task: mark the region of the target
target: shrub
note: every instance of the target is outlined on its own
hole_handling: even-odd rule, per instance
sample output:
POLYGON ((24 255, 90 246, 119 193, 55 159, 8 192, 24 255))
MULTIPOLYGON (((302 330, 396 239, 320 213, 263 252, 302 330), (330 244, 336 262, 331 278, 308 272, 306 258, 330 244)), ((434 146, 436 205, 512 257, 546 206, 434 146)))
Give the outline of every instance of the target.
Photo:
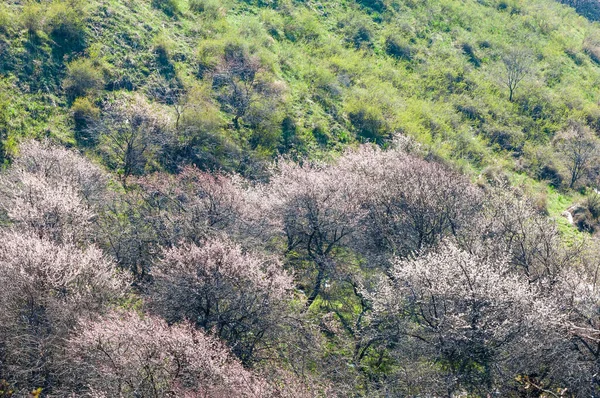
POLYGON ((38 36, 40 32, 42 32, 45 25, 45 11, 42 5, 38 3, 33 2, 29 2, 24 6, 20 17, 20 21, 29 34, 30 38, 34 38, 38 36))
POLYGON ((158 34, 155 38, 153 42, 153 49, 158 59, 158 62, 162 65, 168 65, 170 62, 172 56, 175 43, 167 36, 163 34, 158 34))
POLYGON ((577 66, 581 66, 583 64, 584 60, 580 53, 575 49, 573 48, 565 48, 565 53, 577 66))
POLYGON ((463 116, 469 120, 477 122, 485 122, 485 117, 484 112, 477 107, 474 103, 467 103, 465 104, 456 104, 456 108, 463 116))
POLYGON ((395 36, 387 36, 385 43, 385 50, 387 54, 395 58, 409 61, 413 58, 411 46, 405 41, 395 36))
POLYGON ((48 20, 49 34, 61 53, 78 52, 83 50, 86 46, 86 39, 87 33, 84 19, 85 13, 81 4, 79 1, 74 1, 66 2, 53 2, 48 12, 48 20))
POLYGON ((85 145, 89 145, 96 142, 96 138, 88 134, 87 129, 93 121, 98 119, 100 111, 89 99, 84 97, 85 98, 77 98, 74 102, 71 108, 75 124, 75 137, 78 143, 85 145))
POLYGON ((328 132, 327 134, 326 128, 322 125, 318 124, 312 129, 312 133, 317 142, 322 146, 327 145, 330 139, 328 132))
POLYGON ((206 40, 201 43, 196 53, 197 65, 197 76, 201 79, 214 72, 221 60, 221 54, 223 50, 222 44, 214 41, 206 40))
POLYGON ((166 14, 170 16, 175 16, 181 14, 181 8, 179 0, 152 0, 152 7, 162 10, 166 14))
POLYGON ((270 9, 266 9, 261 12, 261 21, 264 27, 268 34, 277 39, 281 38, 283 36, 284 24, 283 17, 277 12, 270 9))
POLYGON ((366 105, 360 105, 355 109, 349 111, 348 116, 351 123, 359 139, 369 142, 374 142, 380 145, 389 137, 388 126, 380 111, 374 107, 366 105))
POLYGON ((386 7, 385 1, 381 0, 357 0, 357 2, 363 6, 371 9, 374 11, 381 12, 385 11, 386 7))
POLYGON ((498 187, 507 186, 510 182, 509 177, 502 167, 498 165, 493 165, 485 168, 481 173, 479 177, 478 184, 482 186, 488 184, 492 186, 500 186, 498 187))
POLYGON ((564 180, 563 176, 554 163, 549 162, 543 165, 539 171, 537 176, 540 180, 545 181, 550 185, 558 189, 562 185, 564 180))
POLYGON ((468 43, 464 43, 460 45, 463 52, 468 58, 470 63, 474 65, 475 67, 479 67, 481 65, 481 61, 480 60, 475 53, 474 49, 472 45, 468 43))
POLYGON ((311 13, 304 12, 293 16, 293 18, 286 23, 284 29, 284 33, 287 39, 294 42, 301 41, 316 41, 320 36, 321 27, 318 21, 311 13))
POLYGON ((600 195, 596 190, 589 195, 587 197, 585 201, 585 205, 593 217, 597 220, 600 216, 600 195))
POLYGON ((369 27, 363 24, 357 24, 353 29, 350 40, 354 45, 357 49, 364 47, 370 47, 373 34, 369 28, 369 27))
POLYGON ((573 223, 580 231, 590 233, 595 233, 598 228, 598 221, 593 215, 588 207, 588 203, 584 203, 581 205, 577 205, 569 209, 573 217, 573 223))
POLYGON ((589 56, 591 60, 600 65, 600 41, 597 37, 589 35, 585 37, 583 45, 584 52, 589 56))
POLYGON ((372 20, 359 13, 349 13, 346 17, 338 22, 338 26, 343 32, 347 43, 358 49, 371 47, 374 34, 372 28, 373 23, 372 20))
POLYGON ((82 97, 95 92, 103 87, 104 81, 103 74, 91 60, 87 59, 79 59, 71 62, 67 67, 67 76, 63 83, 63 87, 70 101, 72 101, 79 97, 82 97))
POLYGON ((213 0, 189 0, 189 9, 194 13, 198 14, 202 14, 212 19, 217 19, 224 14, 225 10, 219 1, 213 0))
POLYGON ((12 21, 13 17, 10 13, 8 9, 5 5, 0 5, 0 33, 8 33, 12 27, 12 21))
POLYGON ((525 139, 524 133, 517 129, 512 129, 509 127, 501 127, 485 126, 483 133, 490 143, 498 147, 503 150, 510 151, 516 151, 521 149, 524 143, 525 139))

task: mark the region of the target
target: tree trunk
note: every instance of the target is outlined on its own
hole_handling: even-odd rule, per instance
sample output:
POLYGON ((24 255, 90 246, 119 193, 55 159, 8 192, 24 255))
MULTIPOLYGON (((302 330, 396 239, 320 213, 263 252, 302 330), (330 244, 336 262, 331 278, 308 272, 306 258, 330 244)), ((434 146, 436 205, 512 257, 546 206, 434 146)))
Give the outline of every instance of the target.
POLYGON ((317 276, 313 290, 308 298, 306 305, 306 309, 308 309, 312 304, 316 298, 320 293, 321 287, 324 277, 324 271, 325 265, 321 261, 317 261, 318 268, 318 272, 317 276))

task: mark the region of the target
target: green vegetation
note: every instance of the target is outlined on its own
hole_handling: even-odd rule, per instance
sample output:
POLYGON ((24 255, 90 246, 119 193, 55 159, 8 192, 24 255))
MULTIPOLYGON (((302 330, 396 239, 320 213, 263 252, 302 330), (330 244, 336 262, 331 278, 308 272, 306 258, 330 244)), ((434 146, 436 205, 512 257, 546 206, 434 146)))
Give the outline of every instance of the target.
MULTIPOLYGON (((242 335, 221 327, 219 338, 229 343, 244 366, 283 354, 271 369, 294 364, 299 352, 320 340, 301 372, 319 374, 331 384, 363 396, 395 394, 420 394, 428 388, 440 396, 456 390, 485 396, 482 386, 508 386, 519 392, 584 385, 565 373, 536 376, 539 369, 582 361, 570 347, 570 362, 558 357, 529 358, 532 370, 512 369, 522 361, 519 340, 504 352, 482 351, 518 334, 510 324, 505 336, 494 336, 497 319, 511 319, 517 328, 523 321, 509 312, 489 315, 487 337, 473 319, 473 345, 444 351, 445 338, 413 354, 397 343, 396 329, 424 326, 413 345, 432 342, 439 331, 421 317, 428 300, 415 300, 415 307, 398 312, 394 298, 372 305, 377 290, 406 292, 401 278, 421 287, 419 269, 433 265, 444 297, 452 296, 460 316, 466 315, 458 289, 471 284, 469 275, 459 271, 456 286, 444 286, 449 277, 437 273, 450 257, 479 268, 489 280, 481 286, 482 308, 494 297, 488 285, 515 293, 504 273, 478 254, 500 255, 526 277, 521 297, 507 299, 514 308, 531 308, 527 287, 548 282, 560 298, 581 279, 551 280, 574 264, 583 268, 596 263, 588 236, 600 232, 600 26, 580 2, 543 0, 10 0, 0 3, 0 161, 6 198, 0 218, 2 228, 46 225, 36 220, 19 223, 11 209, 32 201, 40 208, 20 210, 24 218, 50 211, 55 200, 81 239, 78 245, 99 245, 121 270, 131 273, 140 291, 131 293, 133 309, 153 283, 158 262, 167 270, 173 265, 160 254, 167 248, 178 248, 183 256, 192 249, 179 245, 191 241, 200 258, 210 235, 216 252, 233 253, 252 265, 247 248, 281 258, 281 268, 294 272, 284 290, 294 291, 287 308, 267 308, 268 327, 250 325, 242 335), (72 177, 58 166, 56 182, 37 169, 31 171, 49 193, 36 202, 26 184, 32 176, 13 177, 44 155, 49 166, 82 161, 81 170, 95 170, 85 182, 94 188, 99 173, 109 170, 99 198, 64 182, 72 177), (281 323, 287 310, 311 326, 303 338, 294 323, 281 323), (240 240, 240 247, 218 247, 224 235, 240 240), (101 166, 92 166, 60 146, 73 148, 101 166), (264 339, 266 354, 255 353, 253 339, 264 339), (417 389, 400 375, 421 375, 417 389), (79 217, 69 205, 85 197, 79 217), (90 232, 76 230, 82 219, 90 223, 90 232), (455 248, 444 243, 453 237, 460 244, 455 248), (390 287, 378 282, 390 276, 390 287), (86 213, 96 206, 98 216, 86 213)), ((177 322, 181 316, 169 303, 188 303, 187 297, 165 300, 183 288, 172 288, 163 276, 163 287, 150 302, 177 322)), ((572 333, 586 345, 597 336, 597 324, 592 335, 568 328, 548 337, 548 347, 574 345, 562 339, 572 333)), ((199 314, 196 327, 211 330, 222 314, 199 314)), ((276 303, 247 294, 227 279, 241 302, 276 303)), ((594 349, 588 370, 579 372, 595 376, 600 353, 594 349)), ((224 291, 222 280, 215 280, 208 294, 217 296, 224 291)), ((54 232, 55 214, 42 218, 54 232)), ((422 297, 434 297, 426 282, 422 297)), ((458 323, 450 328, 449 336, 464 327, 458 323)), ((579 317, 567 325, 588 325, 579 317)), ((59 246, 74 238, 58 237, 59 246)), ((15 303, 22 292, 14 289, 15 303)))
POLYGON ((557 137, 575 123, 597 135, 600 125, 597 85, 600 80, 600 31, 596 25, 578 16, 574 10, 550 0, 520 1, 489 0, 471 1, 439 0, 419 1, 327 1, 319 3, 286 1, 138 0, 92 0, 12 1, 0 6, 0 160, 5 163, 14 153, 15 143, 26 137, 48 137, 67 145, 77 145, 93 156, 101 156, 109 167, 119 163, 102 152, 99 130, 111 102, 122 91, 135 92, 160 106, 170 123, 160 144, 152 147, 152 167, 138 170, 175 170, 188 163, 207 169, 220 169, 260 178, 267 163, 280 154, 297 158, 328 159, 330 153, 360 142, 373 142, 385 147, 397 134, 409 135, 425 146, 433 157, 449 161, 464 172, 478 174, 499 163, 506 174, 522 174, 560 189, 596 185, 594 170, 574 181, 557 137))
POLYGON ((565 156, 565 134, 574 124, 596 135, 600 127, 597 87, 600 80, 600 29, 568 7, 549 0, 521 1, 488 0, 472 1, 436 0, 420 1, 327 1, 316 4, 287 1, 139 0, 93 0, 13 1, 0 6, 0 161, 7 163, 14 154, 15 144, 26 137, 49 137, 66 145, 77 145, 94 157, 101 156, 110 168, 119 163, 99 147, 110 103, 123 91, 134 92, 157 104, 170 122, 160 143, 152 146, 152 166, 136 171, 174 170, 191 163, 205 169, 220 169, 260 178, 267 163, 280 154, 297 158, 320 159, 358 142, 373 142, 385 147, 398 133, 416 138, 435 158, 446 160, 465 172, 477 175, 500 163, 503 174, 523 174, 561 190, 596 185, 596 172, 590 164, 579 176, 565 156))
MULTIPOLYGON (((234 145, 240 157, 261 162, 283 152, 316 158, 353 142, 370 141, 383 145, 395 134, 404 133, 429 146, 436 156, 446 158, 467 169, 480 170, 501 159, 508 160, 508 171, 524 172, 537 179, 545 179, 556 161, 553 156, 540 158, 538 153, 553 154, 551 139, 573 119, 595 127, 600 119, 595 85, 600 76, 595 52, 598 29, 565 7, 548 0, 530 1, 328 1, 320 4, 287 2, 216 2, 208 0, 55 1, 12 2, 0 10, 3 60, 0 73, 15 84, 3 88, 4 95, 23 97, 66 122, 59 125, 63 131, 49 130, 46 134, 70 142, 79 127, 68 108, 76 98, 84 96, 101 108, 111 92, 122 90, 141 92, 151 100, 169 105, 174 114, 185 108, 186 94, 199 85, 209 87, 206 100, 216 105, 223 123, 210 132, 234 145), (510 77, 517 67, 518 82, 510 77)), ((6 131, 4 140, 40 135, 39 117, 24 109, 23 129, 6 131)), ((238 161, 237 171, 254 172, 238 161)))

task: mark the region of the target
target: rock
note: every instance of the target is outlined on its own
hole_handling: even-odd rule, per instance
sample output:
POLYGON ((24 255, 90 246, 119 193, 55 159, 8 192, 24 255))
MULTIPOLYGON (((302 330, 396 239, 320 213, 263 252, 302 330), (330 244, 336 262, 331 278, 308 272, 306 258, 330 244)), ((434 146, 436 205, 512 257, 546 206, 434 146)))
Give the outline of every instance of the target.
POLYGON ((560 214, 566 218, 570 225, 571 224, 572 226, 573 222, 573 217, 570 211, 567 210, 560 214))

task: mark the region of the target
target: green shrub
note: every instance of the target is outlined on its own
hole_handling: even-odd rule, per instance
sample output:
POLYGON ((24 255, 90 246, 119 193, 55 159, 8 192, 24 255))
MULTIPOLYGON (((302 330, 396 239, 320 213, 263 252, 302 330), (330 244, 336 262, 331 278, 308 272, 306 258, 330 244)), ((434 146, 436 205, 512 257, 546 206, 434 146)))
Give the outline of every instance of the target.
POLYGON ((20 17, 20 22, 22 26, 26 29, 31 39, 39 36, 41 32, 43 32, 45 26, 46 20, 45 10, 43 5, 35 2, 28 2, 23 8, 20 17))
POLYGON ((397 59, 402 59, 407 61, 411 61, 413 57, 412 49, 408 42, 398 37, 394 36, 387 36, 385 43, 385 50, 387 54, 397 59))
POLYGON ((558 160, 553 152, 551 147, 545 146, 534 146, 531 142, 527 142, 523 148, 523 154, 524 170, 531 176, 539 180, 543 181, 556 188, 560 188, 563 184, 564 178, 565 178, 561 170, 560 160, 558 160))
POLYGON ((363 6, 371 9, 378 12, 382 12, 386 10, 386 5, 384 1, 382 0, 357 0, 357 2, 363 6))
POLYGON ((268 34, 277 39, 281 38, 283 35, 284 27, 284 23, 283 19, 281 15, 275 11, 270 9, 264 9, 260 15, 261 21, 268 34))
POLYGON ((317 142, 321 145, 323 146, 327 145, 330 139, 330 137, 326 130, 326 129, 323 125, 319 124, 312 129, 312 134, 317 142))
POLYGON ((63 87, 70 101, 72 101, 79 97, 83 97, 89 94, 93 94, 97 90, 101 89, 104 83, 103 74, 101 70, 90 59, 79 59, 71 62, 67 67, 67 76, 63 83, 63 87))
MULTIPOLYGON (((574 223, 580 231, 585 232, 591 233, 595 233, 598 229, 598 219, 592 214, 590 210, 589 205, 586 200, 582 205, 578 205, 570 208, 573 218, 574 223)), ((592 202, 592 206, 594 205, 592 202)))
POLYGON ((0 33, 4 33, 5 34, 9 32, 11 30, 13 17, 8 9, 5 5, 1 4, 0 5, 0 33))
POLYGON ((351 44, 357 49, 371 47, 374 34, 371 27, 368 19, 358 18, 354 18, 343 25, 345 31, 346 41, 351 44))
POLYGON ((507 126, 502 126, 498 127, 494 126, 484 126, 482 133, 488 139, 490 144, 498 147, 503 150, 510 151, 517 151, 521 149, 525 140, 525 136, 521 130, 511 128, 507 126))
POLYGON ((480 60, 475 53, 475 51, 472 45, 468 43, 462 43, 461 46, 460 46, 463 52, 467 57, 470 63, 474 65, 475 67, 479 67, 481 65, 481 61, 480 60))
POLYGON ((487 167, 483 170, 479 176, 477 183, 481 186, 485 186, 487 184, 494 186, 500 187, 507 186, 510 182, 509 175, 505 171, 500 165, 492 165, 487 167))
POLYGON ((175 45, 175 43, 166 35, 161 33, 155 37, 153 44, 153 48, 154 52, 157 56, 159 63, 163 65, 168 65, 171 59, 175 45))
POLYGON ((571 48, 567 48, 566 50, 565 48, 565 53, 577 66, 581 66, 583 64, 584 60, 580 53, 575 49, 571 48))
POLYGON ((214 0, 189 0, 189 9, 194 13, 198 14, 202 14, 212 19, 217 19, 225 15, 225 10, 223 6, 220 1, 214 0))
POLYGON ((298 127, 295 120, 289 116, 285 116, 281 123, 281 141, 279 147, 279 153, 286 153, 297 146, 299 143, 298 136, 298 127))
POLYGON ((62 53, 77 52, 82 51, 86 46, 86 37, 87 35, 85 21, 85 13, 81 2, 76 0, 70 1, 56 1, 52 3, 47 13, 48 21, 49 34, 53 41, 62 53))
POLYGON ((373 106, 363 104, 348 113, 349 119, 359 139, 368 142, 374 142, 380 145, 387 139, 389 138, 389 133, 387 130, 387 125, 385 120, 378 109, 373 106))
POLYGON ((295 15, 285 24, 284 31, 285 37, 289 40, 294 42, 301 41, 305 41, 309 42, 318 40, 320 36, 321 27, 318 20, 311 13, 304 11, 306 12, 301 12, 295 15))
POLYGON ((595 191, 594 191, 586 197, 586 199, 584 203, 586 208, 587 208, 595 220, 599 219, 600 217, 600 194, 599 194, 595 191))
POLYGON ((75 125, 75 138, 80 145, 88 146, 94 144, 98 138, 91 131, 90 126, 99 118, 100 112, 99 108, 94 105, 88 98, 82 97, 84 98, 77 98, 72 105, 71 110, 75 125))
POLYGON ((589 56, 591 60, 600 65, 600 38, 593 36, 588 35, 584 40, 583 47, 585 53, 589 56))
POLYGON ((152 0, 152 5, 153 7, 162 11, 166 14, 170 16, 178 16, 181 12, 181 8, 179 0, 152 0))
POLYGON ((221 55, 223 51, 224 43, 211 40, 206 40, 201 42, 196 54, 197 66, 197 74, 200 79, 211 73, 215 70, 221 60, 221 55))

